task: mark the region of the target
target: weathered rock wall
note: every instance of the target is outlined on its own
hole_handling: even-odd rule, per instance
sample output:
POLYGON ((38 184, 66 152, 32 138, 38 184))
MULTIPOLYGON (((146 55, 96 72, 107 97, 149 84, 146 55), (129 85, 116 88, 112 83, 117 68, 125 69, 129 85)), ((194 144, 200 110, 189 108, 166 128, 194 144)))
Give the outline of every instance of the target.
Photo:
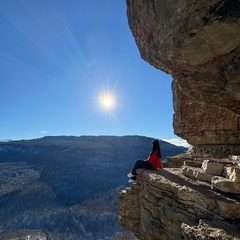
POLYGON ((174 80, 172 86, 174 107, 175 111, 173 123, 174 130, 175 134, 186 139, 190 144, 204 144, 235 145, 240 143, 239 124, 239 117, 233 112, 221 107, 215 105, 211 105, 207 103, 194 100, 189 97, 185 95, 180 91, 179 86, 174 80))
POLYGON ((211 239, 240 239, 240 144, 240 4, 240 0, 151 0, 126 0, 129 25, 143 59, 158 69, 170 74, 173 78, 172 86, 174 111, 173 124, 175 134, 185 139, 192 145, 183 160, 179 157, 165 163, 165 167, 178 167, 178 169, 167 168, 163 170, 149 171, 139 171, 136 184, 121 192, 119 198, 119 226, 130 229, 142 240, 211 239), (228 156, 232 162, 229 166, 229 161, 224 162, 228 156), (229 155, 237 155, 234 161, 229 155), (180 168, 187 161, 189 165, 180 168), (210 160, 203 158, 207 156, 210 160))
POLYGON ((200 145, 213 145, 220 144, 231 150, 230 154, 240 154, 240 123, 239 119, 240 109, 240 36, 239 32, 240 26, 240 0, 206 0, 200 1, 196 0, 192 1, 182 0, 165 0, 157 1, 139 0, 137 1, 127 0, 127 12, 130 29, 131 29, 142 58, 155 67, 172 75, 173 79, 173 103, 175 112, 173 123, 175 134, 185 139, 191 144, 196 146, 195 150, 204 149, 200 145))
POLYGON ((209 239, 203 237, 209 237, 211 231, 211 235, 218 237, 212 239, 239 239, 240 235, 240 200, 233 196, 224 196, 217 192, 212 190, 210 184, 194 180, 191 181, 182 174, 180 168, 176 169, 165 168, 167 169, 154 171, 144 170, 139 170, 136 184, 134 184, 128 189, 121 191, 119 198, 119 222, 120 226, 132 230, 140 240, 158 240, 195 239, 209 239))
POLYGON ((228 108, 240 113, 240 36, 239 32, 240 26, 240 4, 239 0, 205 0, 201 1, 173 0, 152 1, 144 0, 135 1, 127 0, 129 25, 131 29, 141 54, 142 58, 157 68, 171 74, 180 86, 182 92, 186 95, 196 100, 203 101, 228 108))

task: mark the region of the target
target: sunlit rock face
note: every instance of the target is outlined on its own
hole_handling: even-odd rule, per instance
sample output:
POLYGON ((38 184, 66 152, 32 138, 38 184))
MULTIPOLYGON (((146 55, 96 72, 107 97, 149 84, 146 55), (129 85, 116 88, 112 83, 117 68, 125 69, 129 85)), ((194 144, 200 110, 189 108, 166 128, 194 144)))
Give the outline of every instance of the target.
POLYGON ((145 0, 132 1, 127 0, 127 12, 129 25, 143 59, 155 67, 172 75, 173 79, 173 101, 175 113, 174 118, 174 130, 176 134, 185 139, 191 144, 195 145, 195 152, 208 153, 209 151, 217 152, 219 148, 212 150, 212 145, 221 144, 227 154, 240 154, 240 149, 235 145, 240 143, 240 126, 238 114, 240 114, 240 36, 239 32, 240 26, 240 0, 206 0, 202 1, 172 0, 151 1, 145 0), (205 152, 205 146, 200 145, 210 145, 205 152))
POLYGON ((240 235, 240 227, 239 223, 240 213, 240 204, 237 197, 232 195, 228 197, 220 194, 212 190, 211 185, 207 182, 190 180, 183 175, 180 168, 176 169, 164 168, 166 169, 153 171, 145 170, 138 170, 137 182, 128 189, 122 191, 119 196, 119 224, 123 227, 128 228, 133 231, 140 240, 166 240, 187 239, 191 240, 208 239, 229 239, 227 240, 239 239, 240 235))
POLYGON ((183 239, 188 240, 219 239, 240 239, 240 143, 240 0, 195 0, 191 1, 183 0, 126 0, 129 25, 138 47, 142 58, 158 69, 172 75, 173 79, 172 86, 174 111, 173 124, 175 134, 187 140, 191 145, 187 154, 166 159, 163 163, 164 169, 160 170, 139 170, 136 183, 129 188, 121 192, 119 196, 119 225, 132 230, 140 240, 168 240, 183 239))
POLYGON ((192 99, 181 92, 177 83, 173 80, 172 86, 174 107, 175 111, 173 118, 173 125, 175 134, 187 140, 191 144, 193 145, 191 152, 193 156, 205 156, 224 157, 230 155, 240 155, 240 151, 239 118, 237 114, 225 108, 192 99))

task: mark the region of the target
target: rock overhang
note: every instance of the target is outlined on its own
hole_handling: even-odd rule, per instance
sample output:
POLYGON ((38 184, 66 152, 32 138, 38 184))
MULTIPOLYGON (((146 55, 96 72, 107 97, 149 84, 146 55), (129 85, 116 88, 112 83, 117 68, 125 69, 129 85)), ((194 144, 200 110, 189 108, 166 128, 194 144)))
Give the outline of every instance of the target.
MULTIPOLYGON (((151 1, 143 0, 135 1, 127 0, 127 13, 129 25, 138 47, 142 58, 158 69, 163 71, 172 75, 173 81, 172 87, 174 111, 173 125, 175 134, 185 139, 192 145, 200 145, 204 144, 211 145, 215 144, 224 145, 239 145, 240 141, 240 121, 239 117, 240 111, 240 36, 239 32, 240 26, 240 2, 237 0, 215 0, 201 1, 173 0, 151 1)), ((229 153, 236 154, 236 151, 229 153)))

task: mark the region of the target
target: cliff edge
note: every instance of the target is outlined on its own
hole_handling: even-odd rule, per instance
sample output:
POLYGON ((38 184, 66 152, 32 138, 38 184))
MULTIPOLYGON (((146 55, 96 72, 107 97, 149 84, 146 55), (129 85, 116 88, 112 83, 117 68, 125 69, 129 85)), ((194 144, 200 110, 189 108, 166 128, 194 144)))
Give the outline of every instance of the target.
POLYGON ((146 0, 126 0, 128 23, 142 58, 156 68, 172 75, 172 87, 174 112, 173 121, 174 133, 187 141, 191 146, 186 156, 166 159, 164 170, 154 171, 140 171, 136 184, 121 192, 119 198, 119 223, 122 227, 131 229, 140 240, 156 239, 239 239, 240 215, 240 119, 240 0, 205 0, 201 1, 173 0, 150 1, 146 0))
MULTIPOLYGON (((139 169, 136 183, 131 185, 131 187, 122 191, 119 196, 119 222, 120 226, 131 230, 140 240, 166 240, 187 239, 191 240, 218 239, 235 240, 240 239, 240 169, 238 164, 238 160, 232 160, 235 158, 231 157, 220 161, 206 159, 190 160, 185 158, 184 165, 180 168, 167 167, 160 170, 145 170, 139 169)), ((172 159, 169 159, 172 165, 174 165, 172 159)))

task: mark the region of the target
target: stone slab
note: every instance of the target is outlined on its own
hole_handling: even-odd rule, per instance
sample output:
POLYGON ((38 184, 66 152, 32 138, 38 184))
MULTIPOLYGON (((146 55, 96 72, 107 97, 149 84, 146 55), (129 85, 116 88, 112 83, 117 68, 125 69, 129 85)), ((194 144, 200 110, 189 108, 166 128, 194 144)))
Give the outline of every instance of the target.
POLYGON ((212 189, 216 189, 220 191, 225 193, 240 194, 240 182, 234 182, 228 179, 221 177, 214 177, 212 180, 212 189))
POLYGON ((203 172, 205 171, 199 168, 195 168, 186 166, 183 167, 182 168, 182 173, 186 176, 191 178, 192 179, 203 181, 210 182, 211 184, 211 181, 214 176, 214 175, 203 172))
POLYGON ((202 164, 202 168, 206 173, 214 175, 221 176, 224 169, 224 164, 215 162, 213 161, 208 160, 204 160, 202 164))

